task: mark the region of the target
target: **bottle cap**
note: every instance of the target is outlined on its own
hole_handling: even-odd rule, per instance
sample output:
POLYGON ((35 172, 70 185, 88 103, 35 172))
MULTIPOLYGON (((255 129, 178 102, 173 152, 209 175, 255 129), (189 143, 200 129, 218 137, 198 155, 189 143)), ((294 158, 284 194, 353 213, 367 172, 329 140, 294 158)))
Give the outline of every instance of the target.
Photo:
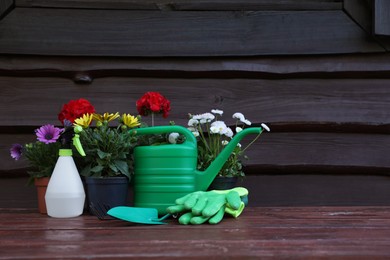
POLYGON ((59 156, 72 156, 72 150, 70 149, 60 149, 59 152, 59 156))

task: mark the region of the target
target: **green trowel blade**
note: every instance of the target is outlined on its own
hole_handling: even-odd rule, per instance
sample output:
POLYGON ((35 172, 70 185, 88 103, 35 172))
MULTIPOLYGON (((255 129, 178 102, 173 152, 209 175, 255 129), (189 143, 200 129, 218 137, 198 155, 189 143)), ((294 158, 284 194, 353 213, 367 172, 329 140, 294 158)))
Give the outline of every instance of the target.
POLYGON ((165 219, 170 215, 168 214, 162 217, 163 218, 158 218, 158 213, 157 209, 151 208, 130 207, 126 206, 120 206, 112 208, 106 213, 109 215, 118 219, 134 223, 147 224, 167 224, 167 223, 160 221, 165 219))

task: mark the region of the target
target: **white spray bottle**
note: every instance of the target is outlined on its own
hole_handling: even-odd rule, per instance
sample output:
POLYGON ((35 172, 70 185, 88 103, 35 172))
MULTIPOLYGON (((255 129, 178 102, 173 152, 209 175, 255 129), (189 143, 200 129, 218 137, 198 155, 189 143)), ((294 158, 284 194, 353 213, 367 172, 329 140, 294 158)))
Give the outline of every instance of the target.
MULTIPOLYGON (((45 199, 47 210, 47 214, 52 217, 59 218, 68 218, 80 216, 83 212, 85 199, 85 194, 84 187, 72 156, 72 149, 59 149, 59 157, 56 164, 48 185, 45 197, 45 199)), ((83 129, 76 126, 74 130, 75 132, 73 139, 73 144, 81 155, 86 156, 80 142, 78 133, 83 129)))

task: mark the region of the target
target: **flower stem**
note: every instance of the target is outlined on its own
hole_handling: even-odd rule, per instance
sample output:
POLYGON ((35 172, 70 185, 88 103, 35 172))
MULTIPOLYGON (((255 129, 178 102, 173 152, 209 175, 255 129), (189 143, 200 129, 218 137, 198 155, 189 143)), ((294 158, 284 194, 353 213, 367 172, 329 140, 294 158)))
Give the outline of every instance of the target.
MULTIPOLYGON (((201 137, 200 139, 203 143, 207 150, 211 152, 211 150, 206 138, 204 134, 203 129, 201 125, 202 124, 198 124, 197 126, 197 130, 199 133, 201 137)), ((206 127, 207 133, 209 137, 209 134, 208 127, 206 127)))
POLYGON ((246 150, 248 148, 259 138, 262 132, 261 132, 246 146, 242 151, 243 154, 246 150))

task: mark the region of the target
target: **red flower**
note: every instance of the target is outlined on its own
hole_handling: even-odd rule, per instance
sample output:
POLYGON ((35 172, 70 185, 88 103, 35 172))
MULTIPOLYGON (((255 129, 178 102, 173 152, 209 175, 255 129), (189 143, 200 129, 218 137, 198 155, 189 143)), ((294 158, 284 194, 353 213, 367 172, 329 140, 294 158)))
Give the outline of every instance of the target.
POLYGON ((158 92, 146 92, 138 101, 137 99, 136 106, 138 111, 141 116, 146 116, 151 113, 162 113, 164 118, 168 117, 168 114, 170 110, 170 101, 168 100, 158 92))
POLYGON ((73 124, 74 120, 80 117, 85 114, 89 113, 90 114, 95 113, 95 109, 88 100, 82 98, 77 100, 72 100, 68 103, 63 105, 62 111, 58 114, 58 118, 63 125, 64 123, 64 119, 69 120, 73 124))

